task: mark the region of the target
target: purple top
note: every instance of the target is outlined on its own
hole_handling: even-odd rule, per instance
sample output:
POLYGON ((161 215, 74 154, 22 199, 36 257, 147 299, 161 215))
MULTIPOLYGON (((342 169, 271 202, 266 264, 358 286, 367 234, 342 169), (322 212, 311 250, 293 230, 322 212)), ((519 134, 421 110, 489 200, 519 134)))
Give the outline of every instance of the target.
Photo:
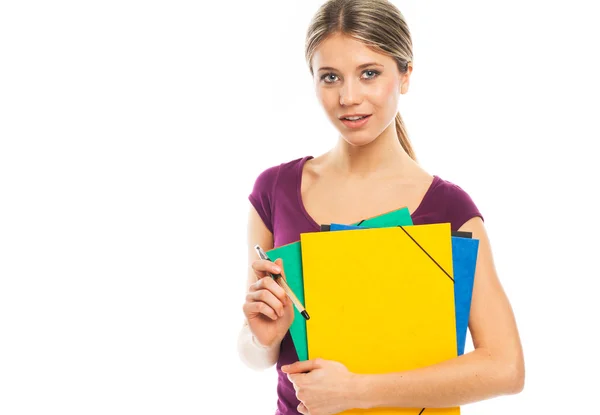
MULTIPOLYGON (((256 180, 249 199, 268 229, 273 233, 274 248, 298 241, 301 233, 320 231, 320 226, 308 213, 303 205, 301 195, 301 179, 304 163, 314 157, 308 156, 271 167, 262 172, 256 180)), ((435 175, 434 179, 418 207, 411 215, 414 224, 443 223, 450 222, 452 231, 458 230, 467 221, 476 216, 483 218, 470 196, 458 186, 435 175)), ((278 374, 278 384, 277 388, 278 398, 276 415, 300 415, 297 411, 298 401, 292 384, 281 370, 281 366, 298 361, 298 357, 289 331, 281 342, 279 358, 276 367, 278 374)))

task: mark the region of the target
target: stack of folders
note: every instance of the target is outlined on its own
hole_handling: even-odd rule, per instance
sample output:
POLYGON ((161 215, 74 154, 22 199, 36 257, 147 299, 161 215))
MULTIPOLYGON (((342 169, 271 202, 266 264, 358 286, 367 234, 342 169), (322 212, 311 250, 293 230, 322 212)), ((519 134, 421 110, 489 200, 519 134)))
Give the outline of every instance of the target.
MULTIPOLYGON (((299 360, 322 358, 341 362, 353 373, 384 373, 404 371, 432 365, 456 357, 464 352, 479 242, 468 233, 451 231, 450 223, 414 225, 406 207, 352 225, 332 224, 321 226, 321 232, 301 233, 299 241, 266 252, 271 260, 282 258, 287 282, 311 316, 306 321, 296 309, 290 332, 299 360)), ((346 414, 460 414, 460 407, 447 408, 383 408, 345 411, 346 414)))

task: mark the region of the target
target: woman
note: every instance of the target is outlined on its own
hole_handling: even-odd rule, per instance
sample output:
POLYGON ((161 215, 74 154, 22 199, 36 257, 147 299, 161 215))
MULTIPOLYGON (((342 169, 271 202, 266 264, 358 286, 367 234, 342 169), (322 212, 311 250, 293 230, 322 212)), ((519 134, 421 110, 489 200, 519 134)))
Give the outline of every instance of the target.
POLYGON ((319 9, 309 28, 306 45, 306 57, 319 100, 329 118, 340 134, 337 144, 329 152, 317 157, 307 156, 268 168, 259 175, 249 198, 251 205, 249 220, 249 261, 248 292, 243 309, 247 320, 240 334, 239 347, 241 358, 252 368, 266 368, 276 363, 278 374, 278 414, 334 414, 351 408, 394 407, 432 408, 457 406, 501 395, 521 392, 524 382, 524 363, 520 339, 511 307, 497 276, 482 215, 468 194, 458 186, 423 170, 417 162, 397 107, 399 95, 407 93, 412 69, 412 46, 409 30, 400 12, 388 1, 330 0, 319 9), (282 290, 266 273, 281 273, 282 263, 257 260, 253 246, 258 244, 266 250, 300 240, 299 233, 319 231, 319 225, 327 223, 351 223, 402 207, 408 206, 414 224, 450 222, 452 230, 468 231, 480 241, 469 325, 475 349, 471 352, 429 367, 399 373, 379 374, 353 374, 342 363, 320 359, 299 362, 288 330, 293 318, 293 306, 282 290))

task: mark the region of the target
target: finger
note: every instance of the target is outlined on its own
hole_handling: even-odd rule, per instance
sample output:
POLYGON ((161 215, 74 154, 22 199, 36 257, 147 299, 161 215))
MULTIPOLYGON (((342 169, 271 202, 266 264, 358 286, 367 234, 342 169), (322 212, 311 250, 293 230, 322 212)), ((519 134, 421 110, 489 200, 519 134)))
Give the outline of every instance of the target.
POLYGON ((282 270, 279 265, 273 262, 266 260, 262 260, 258 259, 252 263, 252 267, 257 275, 269 275, 266 273, 278 274, 282 272, 282 270))
POLYGON ((299 385, 297 384, 297 380, 299 379, 295 378, 300 375, 286 374, 288 375, 286 375, 289 381, 291 382, 294 389, 296 393, 297 393, 299 389, 299 385))
POLYGON ((281 317, 284 313, 284 305, 271 291, 264 289, 260 289, 262 290, 249 292, 246 296, 246 302, 262 302, 269 306, 276 313, 281 317))
POLYGON ((265 303, 261 302, 246 302, 243 306, 244 313, 248 316, 262 314, 272 319, 273 320, 277 320, 278 317, 275 311, 265 303))
POLYGON ((304 376, 304 373, 289 373, 286 375, 288 379, 292 384, 297 393, 299 387, 298 383, 300 380, 300 376, 304 376))
POLYGON ((276 282, 271 278, 264 278, 259 280, 253 284, 249 288, 249 292, 264 290, 267 290, 274 294, 282 303, 286 303, 285 302, 287 295, 282 287, 276 282))
POLYGON ((304 373, 309 372, 319 367, 319 365, 315 358, 311 360, 299 361, 289 365, 283 365, 280 369, 285 373, 291 374, 300 373, 304 373))
POLYGON ((307 408, 306 407, 303 403, 300 403, 297 408, 298 412, 304 415, 310 415, 307 408))

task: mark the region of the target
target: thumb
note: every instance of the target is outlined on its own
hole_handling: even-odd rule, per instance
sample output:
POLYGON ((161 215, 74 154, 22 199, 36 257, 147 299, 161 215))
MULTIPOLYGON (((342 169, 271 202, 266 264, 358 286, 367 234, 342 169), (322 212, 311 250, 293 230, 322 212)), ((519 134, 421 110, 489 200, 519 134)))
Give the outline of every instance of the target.
MULTIPOLYGON (((280 267, 282 271, 281 274, 283 279, 287 282, 287 280, 283 263, 283 261, 281 258, 277 258, 274 262, 276 264, 280 267)), ((289 298, 288 294, 287 296, 286 294, 283 302, 284 308, 293 308, 293 301, 289 298)))
POLYGON ((303 361, 297 361, 291 364, 282 366, 281 369, 284 373, 292 374, 299 373, 306 373, 321 367, 322 359, 316 358, 318 359, 314 359, 303 361))
POLYGON ((286 280, 287 282, 287 279, 285 275, 285 271, 283 263, 283 261, 281 258, 277 258, 274 262, 276 264, 280 267, 282 271, 281 274, 285 281, 286 280))
POLYGON ((284 301, 284 307, 287 308, 293 309, 294 305, 293 306, 293 302, 288 295, 286 295, 284 301))

